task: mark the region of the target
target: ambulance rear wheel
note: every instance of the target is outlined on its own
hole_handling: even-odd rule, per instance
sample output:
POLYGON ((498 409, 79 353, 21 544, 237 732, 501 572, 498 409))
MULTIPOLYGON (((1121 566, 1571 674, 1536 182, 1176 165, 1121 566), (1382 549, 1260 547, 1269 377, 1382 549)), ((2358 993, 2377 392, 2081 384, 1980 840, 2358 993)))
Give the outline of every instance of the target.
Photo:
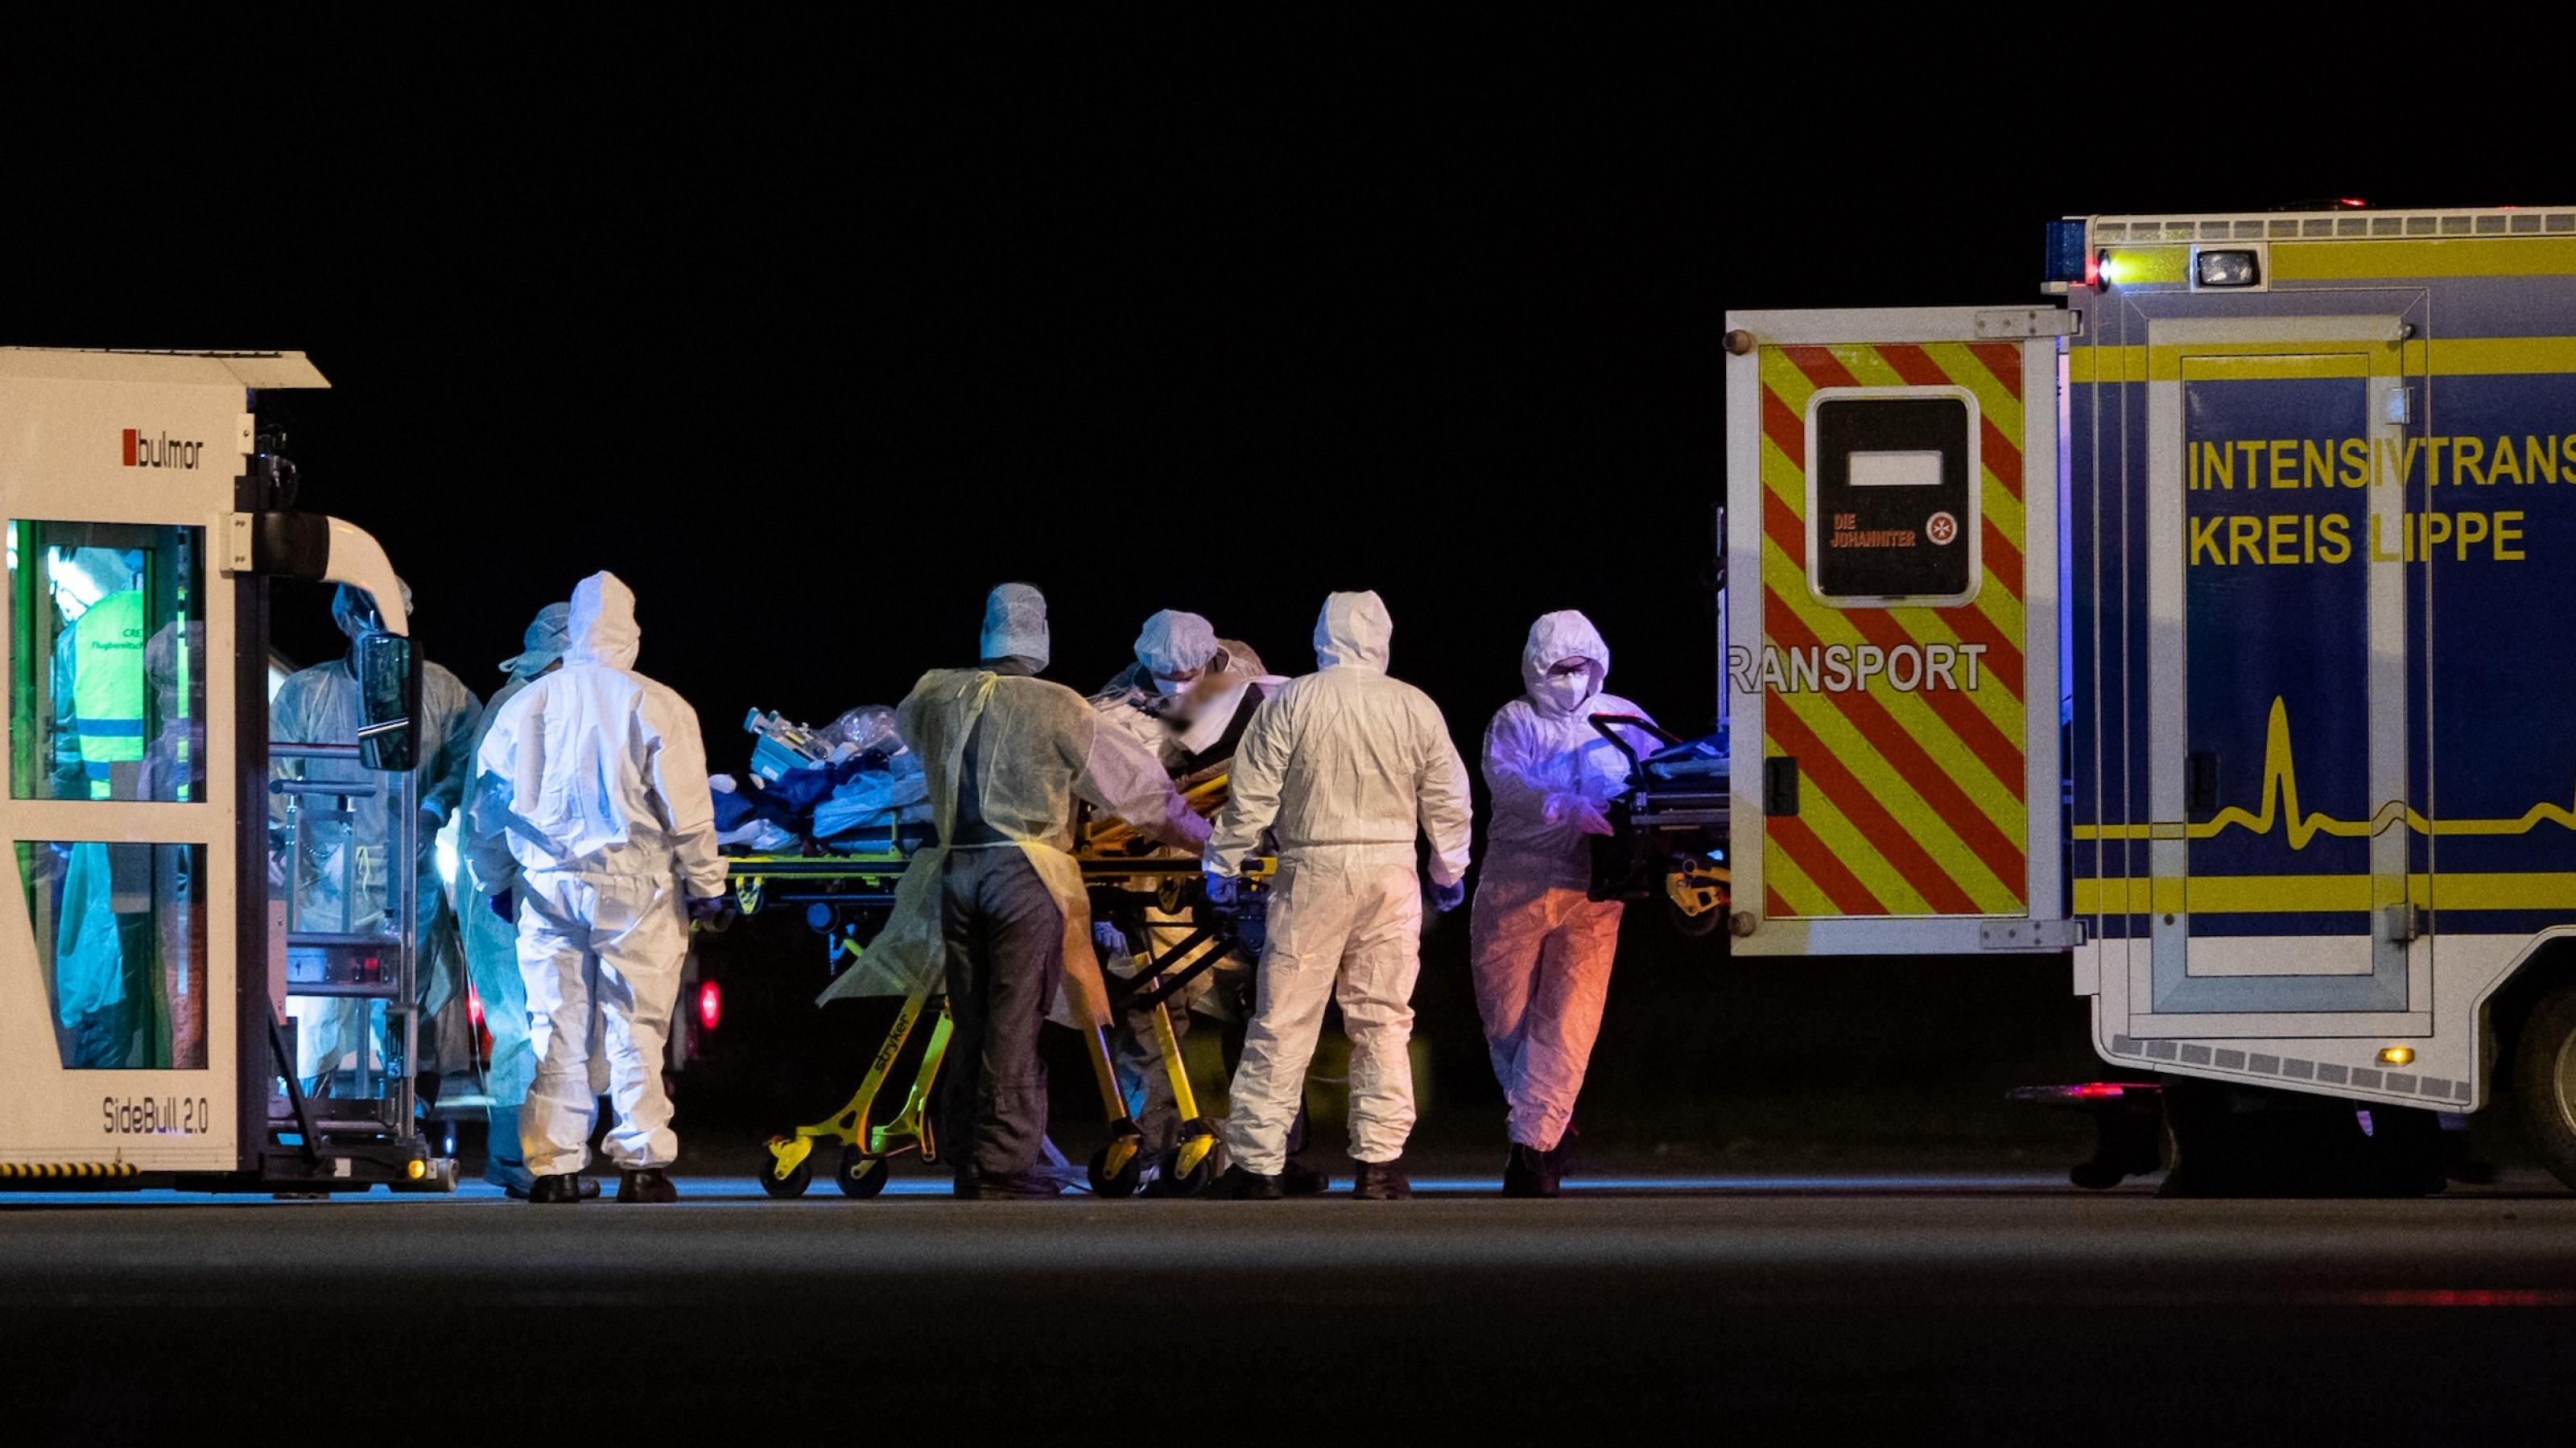
POLYGON ((2562 984, 2542 997, 2523 1026, 2514 1061, 2515 1091, 2527 1138, 2534 1152, 2561 1182, 2576 1188, 2576 984, 2562 984))
POLYGON ((889 1174, 885 1158, 864 1155, 854 1146, 844 1146, 835 1175, 836 1184, 845 1197, 863 1200, 876 1197, 885 1189, 889 1174))

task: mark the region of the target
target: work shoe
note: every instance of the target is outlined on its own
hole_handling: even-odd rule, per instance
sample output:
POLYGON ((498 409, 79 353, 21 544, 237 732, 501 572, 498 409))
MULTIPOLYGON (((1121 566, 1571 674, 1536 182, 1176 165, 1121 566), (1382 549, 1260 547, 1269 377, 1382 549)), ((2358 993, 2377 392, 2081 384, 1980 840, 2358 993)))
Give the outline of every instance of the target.
POLYGON ((1283 1194, 1289 1197, 1306 1197, 1323 1195, 1331 1189, 1331 1179, 1328 1173, 1308 1163, 1292 1158, 1285 1163, 1278 1178, 1283 1194))
POLYGON ((960 1173, 955 1193, 959 1198, 974 1200, 1051 1200, 1062 1194, 1063 1184, 1053 1173, 1040 1169, 1027 1172, 993 1175, 960 1173))
POLYGON ((680 1194, 662 1169, 624 1170, 616 1198, 617 1202, 676 1203, 680 1194))
POLYGON ((1286 1195, 1281 1176, 1254 1173, 1240 1166, 1229 1166, 1210 1194, 1214 1197, 1225 1200, 1280 1200, 1286 1195))
POLYGON ((1507 1198, 1538 1198, 1555 1196, 1557 1192, 1548 1160, 1550 1154, 1514 1141, 1509 1148, 1502 1176, 1502 1195, 1507 1198))
MULTIPOLYGON (((601 1194, 601 1184, 597 1178, 585 1175, 575 1175, 570 1178, 577 1184, 577 1192, 580 1200, 595 1200, 601 1194)), ((532 1187, 504 1186, 505 1195, 514 1200, 532 1200, 532 1187)), ((546 1178, 532 1177, 531 1182, 543 1182, 546 1178)))
POLYGON ((582 1200, 578 1177, 574 1174, 538 1175, 523 1199, 535 1204, 576 1204, 582 1200))
POLYGON ((1351 1194, 1355 1200, 1392 1201, 1409 1199, 1413 1192, 1400 1159, 1383 1163, 1359 1162, 1355 1181, 1351 1194))

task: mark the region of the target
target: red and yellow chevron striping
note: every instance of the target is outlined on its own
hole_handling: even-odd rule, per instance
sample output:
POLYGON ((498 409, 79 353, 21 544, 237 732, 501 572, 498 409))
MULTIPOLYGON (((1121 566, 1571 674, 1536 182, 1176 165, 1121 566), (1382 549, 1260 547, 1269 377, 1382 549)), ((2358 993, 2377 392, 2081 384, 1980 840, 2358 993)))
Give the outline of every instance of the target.
POLYGON ((1801 779, 1798 815, 1767 819, 1764 873, 1767 914, 1784 917, 2022 914, 2027 909, 2027 815, 2025 799, 2023 405, 2018 343, 1771 347, 1762 351, 1761 579, 1766 645, 1782 652, 1870 646, 1885 655, 1905 646, 1982 647, 1972 688, 1898 689, 1883 674, 1842 690, 1771 688, 1764 698, 1765 756, 1796 756, 1801 779), (1962 388, 1978 401, 1982 577, 1974 599, 1958 607, 1839 608, 1816 599, 1807 586, 1806 413, 1819 389, 1897 386, 1962 388))

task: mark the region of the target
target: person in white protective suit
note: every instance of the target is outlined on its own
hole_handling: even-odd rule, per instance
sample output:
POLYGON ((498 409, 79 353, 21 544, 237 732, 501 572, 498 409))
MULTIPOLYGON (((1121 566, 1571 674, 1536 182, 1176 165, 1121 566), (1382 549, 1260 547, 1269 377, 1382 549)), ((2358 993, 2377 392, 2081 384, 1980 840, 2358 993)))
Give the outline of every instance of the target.
POLYGON ((1472 819, 1466 771, 1437 706, 1420 690, 1386 676, 1392 622, 1374 591, 1328 596, 1313 635, 1319 671, 1289 682, 1259 706, 1235 751, 1229 803, 1219 816, 1204 855, 1209 901, 1221 909, 1239 900, 1240 872, 1267 830, 1275 830, 1279 855, 1258 974, 1258 1001, 1232 1091, 1225 1195, 1277 1198, 1287 1139, 1328 1001, 1338 1000, 1352 1049, 1349 1074, 1351 1155, 1359 1164, 1354 1197, 1384 1200, 1411 1194, 1400 1160, 1414 1117, 1409 1045, 1422 909, 1413 853, 1416 830, 1427 836, 1434 907, 1445 911, 1462 902, 1472 819))
MULTIPOLYGON (((462 856, 463 886, 456 901, 469 977, 479 999, 492 1044, 485 1084, 489 1100, 484 1180, 514 1197, 525 1197, 535 1181, 523 1159, 520 1112, 536 1068, 525 986, 519 969, 514 909, 511 899, 519 868, 502 840, 474 840, 474 820, 469 818, 462 856)), ((523 633, 523 651, 500 666, 507 679, 486 705, 472 748, 476 754, 504 707, 536 679, 557 670, 568 646, 569 605, 555 602, 541 610, 523 633)))
MULTIPOLYGON (((1259 702, 1286 680, 1266 673, 1258 655, 1240 641, 1220 639, 1206 618, 1166 609, 1148 618, 1135 644, 1136 663, 1116 676, 1092 700, 1103 716, 1148 744, 1184 787, 1223 770, 1259 702)), ((1156 1194, 1182 1125, 1153 1025, 1152 1012, 1130 998, 1110 1039, 1120 1090, 1144 1138, 1144 1191, 1156 1194)), ((1186 1041, 1193 1014, 1219 1021, 1228 1073, 1238 1064, 1252 1005, 1254 962, 1240 950, 1228 950, 1167 1002, 1176 1041, 1186 1041)), ((1185 947, 1196 926, 1188 910, 1164 911, 1147 889, 1127 894, 1110 918, 1095 920, 1095 934, 1110 970, 1131 975, 1139 958, 1155 961, 1185 947)), ((1299 1157, 1306 1138, 1303 1108, 1292 1126, 1282 1184, 1288 1195, 1314 1195, 1329 1189, 1329 1175, 1299 1157)), ((1165 963, 1171 975, 1191 970, 1218 944, 1211 942, 1165 963)))
POLYGON ((590 1074, 591 1022, 601 1018, 616 1122, 605 1142, 621 1173, 618 1201, 670 1202, 678 1196, 666 1173, 679 1149, 661 1072, 685 960, 689 922, 719 910, 727 874, 717 848, 703 742, 695 713, 678 694, 633 670, 640 639, 631 591, 611 573, 586 577, 573 591, 563 665, 529 683, 499 711, 476 754, 476 839, 488 853, 479 878, 504 878, 508 867, 488 857, 491 840, 501 842, 516 865, 517 957, 526 993, 536 1065, 520 1125, 532 1203, 578 1202, 597 1105, 590 1074))
MULTIPOLYGON (((301 858, 291 862, 295 930, 371 934, 384 929, 393 830, 387 806, 397 797, 389 782, 351 760, 279 760, 273 772, 311 782, 349 782, 369 787, 366 795, 274 794, 271 799, 271 837, 283 845, 288 809, 301 810, 301 858)), ((435 837, 460 804, 482 709, 474 694, 449 670, 428 661, 423 666, 418 730, 415 858, 407 864, 416 892, 414 945, 421 1010, 432 1019, 462 994, 454 918, 448 911, 436 863, 435 837)), ((362 714, 357 682, 346 657, 299 671, 285 679, 271 705, 272 742, 355 744, 362 714)), ((290 996, 288 1010, 298 1021, 298 1073, 313 1089, 329 1073, 380 1062, 370 1001, 290 996)), ((333 619, 353 642, 379 626, 373 602, 363 591, 343 586, 334 594, 333 619)), ((434 1063, 408 1063, 417 1073, 434 1063)))
MULTIPOLYGON (((1482 767, 1493 800, 1487 851, 1474 901, 1471 933, 1474 982, 1494 1070, 1509 1105, 1505 1196, 1556 1196, 1562 1169, 1563 1142, 1603 1013, 1623 905, 1589 899, 1591 837, 1611 833, 1606 806, 1626 786, 1627 758, 1589 722, 1594 715, 1644 715, 1634 703, 1603 692, 1610 652, 1586 616, 1570 610, 1544 614, 1530 629, 1522 656, 1523 695, 1499 708, 1486 731, 1482 767)), ((1641 754, 1657 748, 1657 740, 1640 730, 1615 725, 1641 754)))
POLYGON ((1061 1184, 1039 1165, 1047 1119, 1045 1072, 1038 1053, 1040 1028, 1050 1017, 1093 1034, 1105 1029, 1111 1012, 1096 958, 1087 897, 1075 857, 1075 801, 1086 801, 1161 842, 1196 852, 1208 827, 1183 801, 1151 752, 1066 686, 1037 679, 1051 652, 1044 596, 1030 585, 1007 582, 988 596, 978 665, 926 672, 897 709, 898 733, 925 769, 937 840, 909 861, 885 928, 825 997, 908 993, 928 980, 944 984, 953 1030, 934 1106, 941 1156, 955 1169, 957 1196, 972 1198, 1052 1197, 1061 1184))

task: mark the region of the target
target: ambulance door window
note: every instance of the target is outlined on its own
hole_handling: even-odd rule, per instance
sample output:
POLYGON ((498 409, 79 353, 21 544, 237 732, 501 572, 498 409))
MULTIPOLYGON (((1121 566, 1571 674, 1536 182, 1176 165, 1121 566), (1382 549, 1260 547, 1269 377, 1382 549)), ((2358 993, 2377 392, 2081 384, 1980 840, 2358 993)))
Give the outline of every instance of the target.
POLYGON ((11 795, 15 799, 192 802, 203 800, 205 673, 201 528, 190 527, 15 520, 9 523, 6 550, 11 600, 11 795))
POLYGON ((1954 606, 1973 600, 1982 574, 1979 502, 1979 416, 1974 394, 1958 387, 1820 388, 1808 410, 1807 552, 1809 589, 1818 600, 1835 607, 1954 606))

